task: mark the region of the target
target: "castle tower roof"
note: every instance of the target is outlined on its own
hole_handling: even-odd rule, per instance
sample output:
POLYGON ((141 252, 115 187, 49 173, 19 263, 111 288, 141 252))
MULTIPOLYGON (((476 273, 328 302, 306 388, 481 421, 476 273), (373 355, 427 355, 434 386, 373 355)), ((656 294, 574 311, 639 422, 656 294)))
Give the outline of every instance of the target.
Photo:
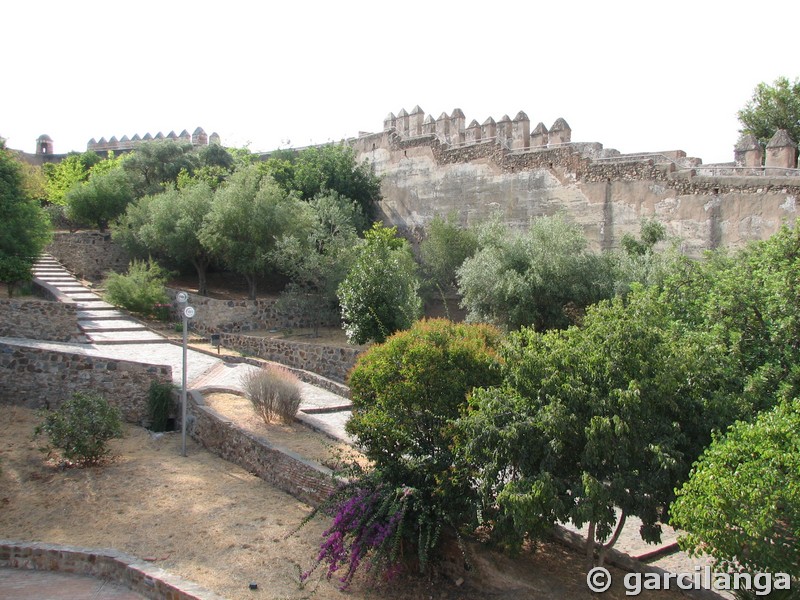
POLYGON ((787 131, 783 129, 779 129, 773 136, 768 143, 766 147, 769 148, 779 148, 788 147, 797 148, 797 143, 792 139, 787 131))

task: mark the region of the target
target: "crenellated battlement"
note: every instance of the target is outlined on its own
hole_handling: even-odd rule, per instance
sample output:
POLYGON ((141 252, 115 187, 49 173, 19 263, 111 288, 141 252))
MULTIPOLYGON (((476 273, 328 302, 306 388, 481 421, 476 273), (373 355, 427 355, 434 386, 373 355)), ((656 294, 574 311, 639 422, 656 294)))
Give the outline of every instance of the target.
POLYGON ((92 150, 96 152, 104 152, 108 151, 119 152, 130 151, 140 144, 145 142, 163 140, 189 143, 195 146, 202 146, 221 143, 220 136, 215 132, 209 136, 201 127, 197 127, 191 135, 185 129, 178 135, 172 130, 166 136, 160 131, 153 137, 149 132, 141 137, 137 133, 130 137, 123 135, 119 140, 114 136, 107 140, 104 136, 97 142, 93 137, 87 144, 87 150, 92 150))
POLYGON ((513 120, 507 115, 503 115, 498 122, 489 116, 481 125, 474 119, 466 125, 466 118, 461 108, 455 108, 449 115, 443 111, 438 118, 428 115, 418 105, 409 113, 403 108, 397 114, 389 113, 385 119, 383 132, 394 133, 402 139, 414 138, 424 136, 433 136, 441 142, 452 147, 484 143, 494 143, 511 150, 526 150, 570 143, 571 139, 571 128, 563 118, 557 119, 549 129, 540 121, 531 132, 531 121, 525 112, 519 111, 513 120))

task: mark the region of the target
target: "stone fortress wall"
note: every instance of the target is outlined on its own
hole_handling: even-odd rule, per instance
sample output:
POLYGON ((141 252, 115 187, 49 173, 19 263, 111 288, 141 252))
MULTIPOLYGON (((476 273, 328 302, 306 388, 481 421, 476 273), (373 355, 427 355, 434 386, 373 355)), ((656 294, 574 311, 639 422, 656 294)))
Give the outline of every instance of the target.
POLYGON ((211 144, 221 144, 220 137, 215 131, 209 136, 201 127, 197 127, 191 135, 184 129, 179 135, 172 131, 165 136, 162 132, 158 132, 154 137, 149 132, 142 136, 135 134, 131 137, 124 135, 119 139, 113 136, 107 140, 102 136, 98 142, 93 137, 87 144, 87 151, 93 150, 98 153, 110 151, 114 152, 131 150, 141 143, 163 140, 188 143, 194 146, 203 146, 211 144))
POLYGON ((381 218, 413 239, 419 239, 422 229, 436 215, 456 214, 463 225, 478 223, 498 212, 506 223, 523 229, 536 217, 564 212, 568 219, 581 225, 594 249, 615 249, 624 233, 638 234, 642 217, 655 217, 667 226, 668 234, 681 240, 683 251, 692 257, 719 246, 738 248, 751 240, 768 238, 783 224, 795 221, 800 187, 796 143, 780 130, 766 147, 766 161, 762 167, 762 149, 752 137, 741 138, 731 163, 707 165, 679 150, 624 155, 597 142, 572 142, 572 128, 560 117, 549 129, 541 122, 533 128, 527 114, 468 123, 460 108, 435 118, 416 107, 409 113, 388 114, 382 131, 348 140, 360 160, 367 161, 382 178, 382 200, 378 203, 381 218))

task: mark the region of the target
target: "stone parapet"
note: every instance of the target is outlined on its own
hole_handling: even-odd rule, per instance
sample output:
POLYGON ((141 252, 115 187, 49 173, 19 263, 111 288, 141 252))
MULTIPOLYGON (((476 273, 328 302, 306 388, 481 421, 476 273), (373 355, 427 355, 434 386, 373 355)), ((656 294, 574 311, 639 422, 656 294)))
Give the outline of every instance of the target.
POLYGON ((123 585, 151 600, 224 600, 222 597, 199 586, 129 555, 110 549, 96 549, 32 542, 20 542, 0 539, 0 566, 4 567, 62 572, 90 576, 103 580, 111 580, 123 585))
POLYGON ((86 355, 74 346, 65 345, 63 349, 41 348, 28 341, 5 338, 0 343, 0 402, 22 406, 33 409, 55 408, 78 392, 94 392, 100 394, 121 411, 124 421, 142 425, 149 424, 148 397, 149 387, 153 381, 172 384, 172 367, 163 365, 152 365, 86 355))
POLYGON ((315 344, 281 339, 222 333, 221 342, 223 346, 250 355, 282 364, 294 368, 312 372, 338 382, 345 382, 363 348, 350 348, 315 344))
MULTIPOLYGON (((195 316, 190 323, 190 329, 201 335, 208 335, 212 333, 240 333, 261 330, 309 327, 313 325, 307 315, 279 310, 278 300, 273 298, 258 299, 254 301, 245 299, 225 300, 201 296, 190 292, 188 303, 196 310, 195 316)), ((167 292, 174 304, 178 290, 168 288, 167 292)), ((177 309, 173 315, 177 320, 177 309)))
POLYGON ((63 303, 37 299, 29 299, 7 299, 0 300, 0 337, 17 337, 51 341, 81 343, 86 343, 86 337, 80 332, 77 322, 77 306, 73 303, 63 303))
POLYGON ((68 270, 78 276, 93 281, 101 281, 109 271, 121 273, 127 272, 130 258, 120 245, 113 242, 110 233, 103 233, 96 231, 81 231, 77 232, 55 232, 52 241, 46 248, 46 252, 52 255, 68 270))

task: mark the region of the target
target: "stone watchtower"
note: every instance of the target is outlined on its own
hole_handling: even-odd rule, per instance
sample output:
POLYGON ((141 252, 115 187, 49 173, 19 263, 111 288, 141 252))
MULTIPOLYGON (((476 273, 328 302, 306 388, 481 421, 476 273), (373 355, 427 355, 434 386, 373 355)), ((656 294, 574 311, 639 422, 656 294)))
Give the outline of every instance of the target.
POLYGON ((766 147, 766 158, 765 167, 772 167, 790 169, 796 168, 797 162, 797 144, 791 138, 786 130, 779 129, 770 140, 766 147))
POLYGON ((753 167, 760 168, 763 163, 763 150, 755 135, 751 134, 747 134, 742 136, 736 145, 734 151, 734 158, 736 166, 741 167, 753 167))
POLYGON ((37 138, 36 143, 36 155, 50 155, 54 154, 54 150, 53 141, 48 135, 42 134, 37 138))

